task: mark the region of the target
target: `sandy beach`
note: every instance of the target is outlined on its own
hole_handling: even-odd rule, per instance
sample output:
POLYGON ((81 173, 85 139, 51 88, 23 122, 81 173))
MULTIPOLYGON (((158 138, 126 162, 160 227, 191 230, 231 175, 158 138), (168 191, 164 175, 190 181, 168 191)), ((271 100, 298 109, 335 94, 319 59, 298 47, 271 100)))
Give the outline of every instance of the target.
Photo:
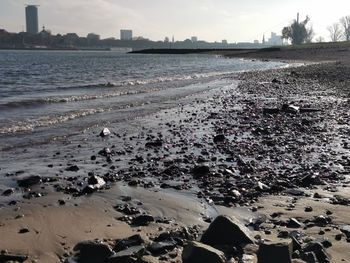
MULTIPOLYGON (((23 149, 8 149, 1 152, 3 163, 0 172, 13 187, 1 189, 3 203, 0 207, 0 262, 129 262, 185 262, 184 249, 193 241, 199 241, 212 222, 220 215, 234 217, 241 230, 248 231, 253 244, 246 246, 246 242, 222 245, 212 244, 218 262, 269 262, 262 253, 264 243, 282 244, 287 251, 272 245, 272 251, 292 257, 292 261, 284 260, 280 262, 350 262, 349 244, 350 240, 350 150, 349 140, 350 50, 337 49, 238 54, 245 59, 269 59, 300 62, 297 67, 291 66, 280 69, 237 73, 226 79, 231 85, 207 90, 179 99, 177 104, 153 114, 108 125, 109 135, 101 136, 102 127, 94 127, 81 134, 46 145, 40 145, 23 149), (126 240, 133 235, 139 235, 134 241, 126 240)), ((230 57, 237 55, 224 54, 230 57)))

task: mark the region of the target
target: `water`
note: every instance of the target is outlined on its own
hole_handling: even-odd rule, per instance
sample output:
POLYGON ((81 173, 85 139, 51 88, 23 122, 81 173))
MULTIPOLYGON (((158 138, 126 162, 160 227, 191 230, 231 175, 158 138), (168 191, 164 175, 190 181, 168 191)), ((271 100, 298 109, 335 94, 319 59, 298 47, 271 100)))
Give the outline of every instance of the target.
POLYGON ((179 98, 211 88, 222 85, 227 81, 226 77, 234 72, 245 70, 267 69, 281 66, 281 63, 237 60, 208 55, 157 55, 125 54, 114 52, 60 51, 0 51, 0 149, 37 142, 47 141, 58 136, 64 136, 77 133, 90 126, 97 125, 113 120, 127 119, 159 109, 170 101, 174 102, 179 98))

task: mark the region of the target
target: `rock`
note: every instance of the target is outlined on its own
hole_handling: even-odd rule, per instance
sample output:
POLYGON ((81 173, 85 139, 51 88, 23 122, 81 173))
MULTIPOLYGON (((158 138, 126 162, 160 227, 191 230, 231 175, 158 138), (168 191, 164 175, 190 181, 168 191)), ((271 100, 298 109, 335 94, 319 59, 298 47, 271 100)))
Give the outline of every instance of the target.
POLYGON ((299 112, 300 108, 300 107, 290 104, 283 104, 282 107, 282 111, 286 112, 287 113, 294 113, 294 114, 299 112))
POLYGON ((340 231, 345 234, 347 238, 350 238, 350 225, 344 225, 340 227, 340 231))
POLYGON ((86 241, 78 243, 74 248, 74 249, 77 253, 75 257, 76 261, 79 263, 102 263, 106 261, 112 254, 113 256, 113 252, 109 246, 105 244, 101 243, 102 242, 97 240, 95 241, 86 241))
POLYGON ((110 263, 129 263, 138 262, 138 258, 142 257, 145 253, 146 252, 144 247, 142 246, 134 246, 122 251, 121 251, 110 257, 105 261, 103 262, 110 263))
POLYGON ((66 171, 76 172, 80 170, 80 168, 76 165, 72 165, 68 167, 67 166, 66 171))
POLYGON ((306 253, 310 252, 314 254, 319 262, 325 263, 332 262, 330 261, 330 257, 326 252, 324 246, 319 242, 311 242, 307 244, 306 244, 304 248, 303 247, 303 252, 306 253))
POLYGON ((104 129, 100 132, 100 136, 103 137, 109 136, 111 133, 109 129, 107 128, 102 128, 104 129))
POLYGON ((167 252, 172 250, 176 247, 177 243, 176 241, 166 241, 162 242, 152 242, 152 244, 147 247, 147 250, 151 252, 153 254, 158 255, 167 253, 167 252))
POLYGON ((150 223, 155 221, 154 217, 153 216, 144 214, 145 215, 140 215, 135 217, 135 218, 132 219, 132 225, 139 226, 146 226, 150 224, 150 223))
POLYGON ((253 239, 250 235, 249 230, 235 219, 225 216, 218 216, 210 225, 201 238, 201 242, 205 244, 212 245, 229 245, 240 246, 244 244, 250 244, 254 243, 253 239))
POLYGON ((302 225, 298 220, 294 218, 290 218, 288 221, 287 226, 289 228, 298 228, 302 227, 302 225))
POLYGON ((313 210, 314 209, 310 206, 306 206, 308 207, 305 207, 304 211, 307 212, 312 212, 313 210))
POLYGON ((224 134, 218 134, 220 135, 216 135, 213 139, 214 143, 216 143, 216 144, 224 142, 226 138, 224 134))
POLYGON ((106 183, 103 178, 102 178, 98 176, 93 175, 89 177, 88 181, 88 185, 84 187, 85 188, 81 191, 85 194, 90 194, 100 189, 105 186, 106 183))
POLYGON ((199 165, 195 166, 192 170, 192 174, 196 177, 203 177, 209 174, 210 170, 209 166, 205 165, 199 165))
POLYGON ((10 196, 11 195, 16 191, 12 188, 6 190, 1 194, 4 196, 10 196))
POLYGON ((40 183, 42 182, 42 178, 41 177, 37 175, 38 176, 30 176, 26 178, 18 180, 17 182, 18 186, 22 187, 27 188, 40 183))
POLYGON ((150 256, 142 256, 138 261, 137 263, 159 263, 159 261, 156 257, 150 256))
POLYGON ((144 239, 138 234, 134 235, 124 239, 118 240, 115 241, 115 245, 113 250, 117 252, 121 251, 133 246, 139 246, 145 243, 144 239))
POLYGON ((292 241, 288 242, 268 242, 260 244, 260 245, 258 253, 258 263, 292 263, 291 258, 293 250, 293 248, 292 241))
POLYGON ((24 228, 20 229, 18 233, 23 234, 30 232, 28 228, 24 228))
POLYGON ((147 148, 157 148, 162 146, 163 145, 163 141, 160 139, 157 140, 148 142, 145 144, 146 149, 147 148))
POLYGON ((198 242, 192 241, 183 249, 182 256, 182 262, 185 263, 225 263, 226 261, 224 254, 224 253, 212 247, 198 242))
POLYGON ((22 255, 18 255, 3 253, 1 253, 0 256, 0 262, 23 262, 27 260, 28 258, 28 256, 22 255))

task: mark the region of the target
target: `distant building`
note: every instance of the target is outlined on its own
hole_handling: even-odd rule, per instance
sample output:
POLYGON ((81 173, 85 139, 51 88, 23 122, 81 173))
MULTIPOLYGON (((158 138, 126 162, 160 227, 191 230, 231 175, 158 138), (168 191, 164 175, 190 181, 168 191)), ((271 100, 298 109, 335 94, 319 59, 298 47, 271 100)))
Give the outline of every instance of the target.
POLYGON ((277 33, 271 32, 271 36, 267 42, 268 45, 283 45, 283 41, 282 36, 275 34, 277 33))
POLYGON ((94 33, 89 33, 87 36, 87 40, 92 41, 96 41, 100 40, 100 35, 98 35, 94 33))
POLYGON ((165 43, 169 43, 170 41, 169 37, 165 37, 164 41, 165 43))
POLYGON ((192 35, 191 40, 193 43, 198 42, 198 37, 194 36, 193 37, 192 35))
POLYGON ((25 7, 26 19, 26 31, 27 33, 36 34, 39 32, 38 21, 38 10, 37 6, 33 5, 29 5, 25 7))
POLYGON ((254 40, 254 44, 259 44, 259 40, 254 40))
POLYGON ((132 40, 133 38, 133 34, 132 30, 120 30, 120 39, 123 40, 132 40))
POLYGON ((225 45, 229 44, 228 43, 228 41, 226 40, 222 40, 222 44, 225 45))

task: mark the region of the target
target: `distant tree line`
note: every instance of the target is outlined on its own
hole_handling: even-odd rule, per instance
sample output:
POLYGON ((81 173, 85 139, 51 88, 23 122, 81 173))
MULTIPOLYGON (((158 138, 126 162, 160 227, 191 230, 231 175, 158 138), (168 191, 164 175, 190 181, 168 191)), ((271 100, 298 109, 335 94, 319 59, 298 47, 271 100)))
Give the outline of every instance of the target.
POLYGON ((88 49, 90 48, 95 49, 124 48, 126 47, 136 49, 146 49, 150 48, 159 49, 167 49, 171 48, 186 49, 211 49, 256 48, 260 48, 259 44, 247 43, 228 44, 227 41, 210 43, 205 41, 198 41, 194 42, 189 39, 182 41, 170 42, 169 39, 162 41, 153 41, 143 38, 139 38, 132 40, 121 40, 113 38, 100 39, 98 35, 90 34, 86 37, 80 37, 74 33, 52 35, 49 30, 43 30, 37 34, 32 34, 24 32, 14 33, 7 32, 6 30, 0 29, 0 48, 7 49, 36 48, 65 49, 88 49))

